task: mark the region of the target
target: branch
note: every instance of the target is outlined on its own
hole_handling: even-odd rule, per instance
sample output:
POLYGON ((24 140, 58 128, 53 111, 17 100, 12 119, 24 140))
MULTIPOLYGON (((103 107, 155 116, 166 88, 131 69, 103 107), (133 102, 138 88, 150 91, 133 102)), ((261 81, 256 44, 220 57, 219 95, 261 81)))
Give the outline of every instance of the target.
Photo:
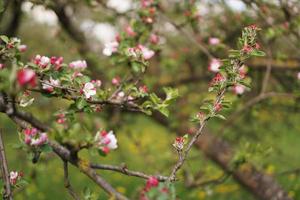
POLYGON ((3 199, 6 200, 13 200, 11 187, 10 183, 9 172, 8 168, 7 163, 5 152, 5 150, 2 138, 1 129, 0 131, 0 164, 1 166, 2 176, 4 184, 4 188, 3 199))
MULTIPOLYGON (((202 133, 202 131, 206 124, 209 119, 210 118, 206 118, 201 124, 199 128, 191 140, 188 144, 186 148, 183 152, 178 152, 179 154, 179 158, 177 162, 174 166, 170 175, 168 179, 169 181, 173 181, 176 179, 176 175, 177 171, 181 168, 185 161, 189 152, 194 144, 202 133)), ((223 98, 226 91, 227 87, 225 87, 219 92, 214 103, 214 105, 221 103, 222 99, 223 98)), ((216 112, 215 108, 214 107, 214 112, 216 112)))
POLYGON ((130 170, 129 171, 125 165, 123 166, 117 166, 101 164, 95 164, 91 163, 90 166, 91 168, 96 169, 108 170, 117 172, 130 176, 141 177, 139 178, 147 179, 151 177, 156 177, 158 181, 163 182, 167 180, 168 178, 169 177, 158 175, 149 175, 142 172, 134 171, 130 170))
POLYGON ((72 187, 69 179, 68 170, 68 163, 67 161, 63 161, 64 175, 64 185, 66 189, 67 189, 69 193, 72 197, 72 198, 76 200, 80 200, 80 198, 76 193, 72 187))
MULTIPOLYGON (((90 178, 98 185, 102 188, 109 194, 119 200, 126 200, 127 198, 118 192, 108 183, 92 169, 89 166, 88 161, 84 161, 78 158, 73 156, 70 151, 55 141, 49 140, 48 142, 51 147, 56 154, 62 159, 69 162, 81 170, 84 174, 90 178)), ((31 115, 25 114, 15 114, 19 113, 15 108, 13 103, 7 102, 4 93, 0 93, 0 111, 5 113, 17 124, 24 129, 28 127, 28 123, 29 124, 38 129, 42 131, 50 131, 49 127, 40 125, 43 124, 33 117, 27 117, 31 115)))

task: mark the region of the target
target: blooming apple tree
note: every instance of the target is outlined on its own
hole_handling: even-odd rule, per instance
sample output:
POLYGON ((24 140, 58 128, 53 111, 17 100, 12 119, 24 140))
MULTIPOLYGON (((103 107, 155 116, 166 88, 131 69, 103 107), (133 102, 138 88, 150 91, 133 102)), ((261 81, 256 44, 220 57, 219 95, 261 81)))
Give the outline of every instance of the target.
MULTIPOLYGON (((149 67, 149 61, 159 53, 160 36, 152 30, 156 17, 158 6, 158 2, 142 0, 139 6, 138 18, 132 21, 116 36, 115 40, 105 44, 102 53, 117 66, 121 65, 128 67, 128 74, 122 77, 117 76, 110 80, 93 79, 89 72, 89 65, 86 61, 75 58, 72 62, 66 63, 62 56, 33 55, 31 60, 22 61, 22 54, 28 48, 17 38, 1 35, 0 58, 0 111, 4 113, 19 126, 19 134, 21 149, 30 153, 33 163, 38 163, 40 155, 53 152, 62 159, 68 191, 74 199, 81 199, 72 188, 68 179, 68 164, 72 164, 110 195, 118 199, 129 199, 114 188, 95 171, 99 169, 111 170, 126 175, 139 177, 147 180, 140 194, 140 199, 176 199, 176 194, 172 183, 178 181, 176 174, 184 164, 193 145, 202 133, 205 126, 210 119, 215 118, 226 119, 222 114, 223 109, 230 105, 230 101, 225 99, 226 91, 231 90, 240 95, 250 88, 245 79, 245 60, 253 56, 264 56, 264 52, 260 51, 260 46, 256 40, 257 33, 260 29, 254 25, 250 25, 242 30, 242 34, 238 42, 238 50, 231 50, 227 59, 223 59, 211 57, 208 70, 215 75, 208 85, 208 90, 213 94, 214 98, 208 98, 199 110, 197 115, 191 117, 198 127, 194 134, 170 139, 175 151, 174 156, 178 156, 178 160, 170 170, 170 175, 148 174, 138 171, 133 171, 121 166, 103 165, 91 162, 79 156, 79 152, 84 149, 97 151, 100 156, 108 156, 113 151, 118 154, 118 145, 122 143, 115 134, 118 130, 112 130, 99 127, 97 131, 84 138, 65 133, 72 129, 72 126, 79 112, 87 115, 94 113, 100 113, 106 107, 117 107, 130 112, 139 112, 150 115, 154 112, 159 112, 167 117, 171 114, 167 108, 179 97, 178 90, 170 87, 164 88, 164 96, 151 92, 143 82, 143 76, 147 76, 147 71, 149 67), (34 107, 37 100, 42 95, 50 99, 59 98, 69 102, 69 106, 60 110, 53 110, 53 122, 43 123, 32 114, 25 112, 25 107, 34 107)), ((11 171, 8 175, 10 185, 17 187, 19 182, 25 177, 21 172, 11 171)), ((198 16, 190 12, 185 15, 191 23, 196 23, 198 16)), ((221 41, 217 38, 211 37, 209 41, 210 45, 218 45, 221 41)))

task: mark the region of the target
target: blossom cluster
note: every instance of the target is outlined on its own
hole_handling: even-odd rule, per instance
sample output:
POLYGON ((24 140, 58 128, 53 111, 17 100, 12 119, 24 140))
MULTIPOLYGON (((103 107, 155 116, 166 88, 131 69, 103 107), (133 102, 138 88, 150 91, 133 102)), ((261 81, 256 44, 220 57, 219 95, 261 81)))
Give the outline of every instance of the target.
POLYGON ((9 175, 9 180, 11 185, 16 185, 18 181, 20 181, 23 176, 24 176, 23 172, 11 171, 9 175))
POLYGON ((39 147, 47 143, 48 141, 48 137, 47 133, 41 133, 35 128, 26 128, 23 132, 24 136, 24 140, 25 144, 26 144, 33 147, 39 147))

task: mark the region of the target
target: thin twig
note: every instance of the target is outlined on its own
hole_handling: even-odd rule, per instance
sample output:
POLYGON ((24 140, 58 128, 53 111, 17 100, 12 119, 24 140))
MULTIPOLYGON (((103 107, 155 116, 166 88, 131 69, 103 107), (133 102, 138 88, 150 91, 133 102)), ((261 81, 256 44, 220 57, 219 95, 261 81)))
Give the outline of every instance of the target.
POLYGON ((4 188, 3 199, 6 200, 13 200, 11 187, 10 183, 9 172, 8 168, 7 163, 5 152, 4 144, 3 143, 1 129, 0 131, 0 161, 2 174, 2 178, 4 183, 4 188))
POLYGON ((69 178, 68 167, 68 163, 67 161, 63 161, 64 177, 64 185, 66 189, 67 189, 69 193, 72 197, 72 198, 76 200, 80 200, 80 198, 78 194, 76 193, 71 185, 69 178))
POLYGON ((142 172, 130 170, 128 170, 126 166, 117 166, 101 164, 93 164, 93 162, 90 166, 91 168, 96 169, 108 170, 122 173, 123 174, 130 176, 141 177, 139 178, 147 179, 151 177, 156 177, 158 181, 163 182, 167 180, 168 178, 168 177, 160 175, 152 175, 146 174, 142 172))

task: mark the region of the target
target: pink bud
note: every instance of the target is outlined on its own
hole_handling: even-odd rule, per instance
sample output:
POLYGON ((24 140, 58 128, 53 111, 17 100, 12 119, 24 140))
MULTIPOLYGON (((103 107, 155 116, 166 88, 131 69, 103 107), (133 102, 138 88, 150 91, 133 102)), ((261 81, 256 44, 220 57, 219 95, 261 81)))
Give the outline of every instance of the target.
POLYGON ((36 75, 34 71, 30 69, 26 68, 24 69, 20 69, 17 73, 17 80, 19 85, 23 87, 24 86, 29 84, 30 86, 34 87, 36 84, 36 75))

